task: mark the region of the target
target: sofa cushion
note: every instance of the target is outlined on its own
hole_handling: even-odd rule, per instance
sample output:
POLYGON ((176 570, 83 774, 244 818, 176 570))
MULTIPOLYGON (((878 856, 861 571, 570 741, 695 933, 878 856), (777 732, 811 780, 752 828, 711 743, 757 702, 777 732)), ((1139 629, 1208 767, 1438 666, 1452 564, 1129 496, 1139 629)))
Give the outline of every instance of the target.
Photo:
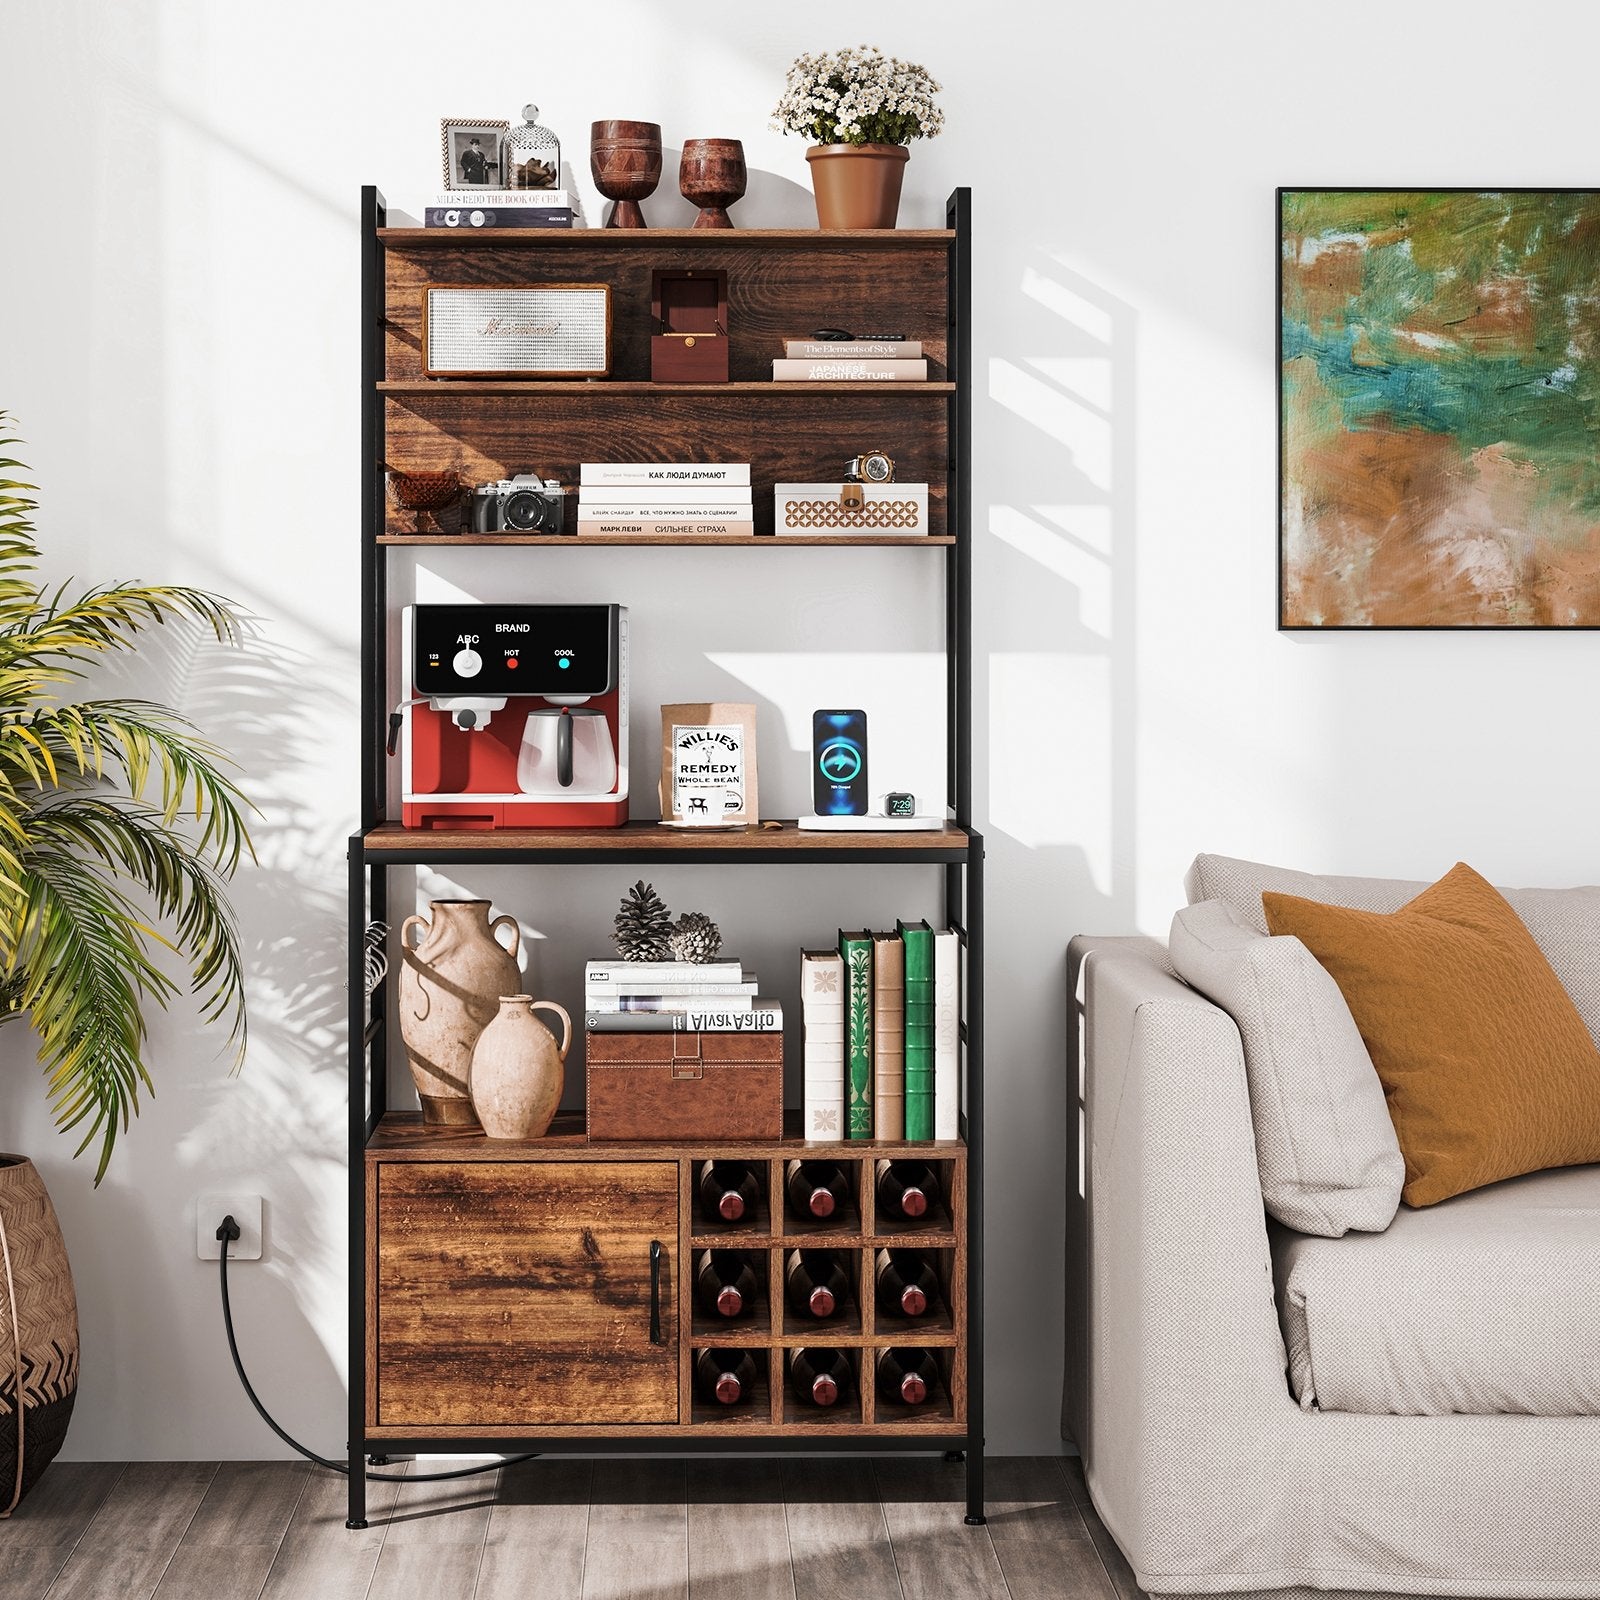
MULTIPOLYGON (((1185 879, 1188 900, 1225 899, 1250 925, 1266 933, 1261 895, 1269 890, 1342 906, 1382 912, 1396 911, 1427 887, 1427 882, 1395 879, 1323 876, 1223 856, 1197 855, 1185 879)), ((1600 886, 1559 889, 1500 889, 1531 934, 1577 1007, 1592 1038, 1600 1045, 1600 886)))
POLYGON ((1244 1051, 1262 1192, 1266 1209, 1281 1222, 1307 1233, 1336 1238, 1350 1229, 1381 1230, 1389 1225, 1399 1204, 1405 1166, 1378 1077, 1353 1018, 1334 981, 1296 937, 1269 937, 1247 924, 1227 902, 1211 899, 1178 911, 1172 925, 1168 953, 1177 974, 1227 1012, 1239 1028, 1244 1051))
POLYGON ((1403 1198, 1412 1206, 1430 1205, 1470 1189, 1539 1169, 1600 1161, 1600 1053, 1545 957, 1507 901, 1471 867, 1461 863, 1397 912, 1383 913, 1340 907, 1269 891, 1263 897, 1269 930, 1298 936, 1334 979, 1349 1005, 1383 1085, 1407 1169, 1403 1198))
POLYGON ((1307 1409, 1407 1416, 1517 1413, 1549 1417, 1600 1415, 1600 1166, 1590 1165, 1519 1177, 1421 1211, 1404 1210, 1383 1235, 1352 1234, 1340 1240, 1314 1239, 1273 1227, 1274 1272, 1294 1392, 1307 1409))

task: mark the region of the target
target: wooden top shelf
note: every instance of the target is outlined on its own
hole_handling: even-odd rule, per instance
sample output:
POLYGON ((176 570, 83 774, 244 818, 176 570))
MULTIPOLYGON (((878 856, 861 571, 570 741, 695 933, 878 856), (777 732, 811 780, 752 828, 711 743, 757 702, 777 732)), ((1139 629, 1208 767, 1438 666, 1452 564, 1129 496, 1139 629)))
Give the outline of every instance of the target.
POLYGON ((368 857, 411 863, 486 860, 596 864, 612 856, 704 863, 715 861, 786 862, 805 861, 960 862, 982 842, 953 824, 931 831, 842 832, 802 830, 790 819, 732 831, 668 827, 656 822, 631 822, 619 828, 478 829, 407 829, 390 822, 365 833, 362 846, 368 857))
MULTIPOLYGON (((626 1155, 633 1159, 650 1159, 700 1147, 732 1159, 763 1159, 773 1156, 818 1156, 840 1160, 886 1158, 955 1159, 965 1155, 965 1145, 960 1140, 915 1142, 864 1140, 813 1142, 800 1138, 800 1114, 786 1111, 784 1138, 779 1141, 723 1140, 619 1141, 589 1141, 582 1111, 559 1111, 546 1137, 530 1141, 489 1139, 481 1130, 423 1125, 420 1112, 391 1112, 384 1115, 368 1141, 368 1156, 383 1159, 420 1160, 526 1160, 532 1155, 626 1155)), ((904 1233, 904 1238, 915 1243, 948 1242, 937 1228, 904 1233)), ((716 1235, 716 1244, 734 1245, 744 1241, 746 1234, 729 1232, 716 1235)), ((833 1235, 827 1230, 812 1230, 803 1235, 804 1242, 824 1242, 833 1235)), ((853 1237, 862 1237, 857 1225, 853 1237)))
POLYGON ((787 397, 858 393, 899 395, 909 398, 954 394, 956 386, 952 382, 784 381, 757 381, 710 383, 678 383, 600 379, 534 380, 441 379, 380 380, 375 387, 382 393, 393 395, 491 395, 496 396, 564 394, 634 396, 684 394, 714 397, 727 394, 787 397))
MULTIPOLYGON (((517 248, 647 248, 655 245, 730 250, 761 248, 827 250, 947 248, 956 238, 952 229, 823 230, 819 229, 659 229, 553 228, 467 229, 382 227, 376 233, 386 247, 396 249, 427 247, 456 248, 506 247, 517 248)), ((463 210, 473 205, 468 193, 461 200, 463 210)))
POLYGON ((953 535, 694 535, 668 536, 625 535, 583 535, 430 534, 426 535, 379 535, 379 545, 408 546, 532 546, 561 548, 675 546, 708 546, 753 548, 792 547, 848 547, 855 546, 897 548, 946 547, 957 543, 953 535))

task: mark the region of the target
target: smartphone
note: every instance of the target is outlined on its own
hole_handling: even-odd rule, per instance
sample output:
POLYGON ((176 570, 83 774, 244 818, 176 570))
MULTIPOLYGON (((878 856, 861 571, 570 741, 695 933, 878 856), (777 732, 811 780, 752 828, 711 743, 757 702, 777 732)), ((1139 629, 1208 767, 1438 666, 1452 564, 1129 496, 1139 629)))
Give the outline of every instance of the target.
POLYGON ((868 813, 867 718, 862 710, 819 709, 813 712, 813 800, 815 813, 820 816, 864 816, 868 813))

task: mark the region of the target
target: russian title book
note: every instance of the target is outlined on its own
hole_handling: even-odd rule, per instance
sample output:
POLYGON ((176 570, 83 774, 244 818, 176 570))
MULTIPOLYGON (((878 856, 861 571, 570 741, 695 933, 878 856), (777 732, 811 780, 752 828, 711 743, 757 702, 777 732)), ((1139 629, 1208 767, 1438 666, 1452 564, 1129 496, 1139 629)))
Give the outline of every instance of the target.
POLYGON ((927 382, 927 363, 925 359, 907 360, 796 360, 778 358, 773 361, 774 381, 848 382, 927 382))
POLYGON ((866 340, 830 341, 793 339, 785 341, 785 358, 809 362, 838 360, 874 360, 919 359, 923 357, 923 347, 921 341, 866 340))
POLYGON ((900 1141, 906 1137, 906 1116, 905 947, 898 933, 874 933, 873 938, 874 1007, 873 1016, 874 1088, 873 1112, 875 1139, 900 1141))
POLYGON ((801 989, 804 1036, 803 1138, 814 1141, 836 1141, 845 1138, 844 1079, 845 991, 843 961, 839 950, 802 952, 801 989))
POLYGON ((593 487, 644 488, 715 486, 750 487, 750 463, 580 463, 580 489, 593 487))
POLYGON ((898 924, 905 960, 906 1139, 923 1142, 934 1137, 935 1063, 935 1010, 934 933, 925 921, 898 924))
POLYGON ((874 1071, 872 1025, 873 993, 872 938, 870 932, 839 932, 839 950, 844 963, 845 995, 845 1082, 848 1138, 870 1140, 873 1136, 872 1096, 874 1071))
POLYGON ((960 959, 958 935, 952 930, 941 930, 934 934, 934 1135, 935 1139, 955 1141, 959 1136, 960 1074, 960 959))
POLYGON ((689 535, 724 537, 749 537, 754 535, 753 518, 659 519, 594 517, 581 509, 576 526, 578 536, 603 537, 662 537, 667 538, 689 535))
POLYGON ((783 1029, 782 1005, 777 1000, 757 997, 748 1010, 733 1010, 710 1001, 702 1008, 654 1012, 585 1010, 585 1026, 588 1031, 637 1033, 664 1032, 781 1033, 783 1029))
POLYGON ((627 515, 645 517, 723 515, 742 510, 747 513, 752 505, 752 491, 748 486, 711 484, 695 486, 580 486, 580 505, 603 515, 627 515))

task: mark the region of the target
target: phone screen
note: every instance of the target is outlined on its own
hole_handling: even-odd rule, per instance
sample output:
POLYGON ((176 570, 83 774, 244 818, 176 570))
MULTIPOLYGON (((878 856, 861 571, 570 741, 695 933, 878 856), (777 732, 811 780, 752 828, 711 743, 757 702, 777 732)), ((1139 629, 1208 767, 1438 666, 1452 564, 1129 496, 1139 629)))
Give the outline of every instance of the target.
POLYGON ((816 710, 813 715, 813 808, 818 816, 860 816, 868 814, 867 730, 865 712, 858 710, 816 710))

